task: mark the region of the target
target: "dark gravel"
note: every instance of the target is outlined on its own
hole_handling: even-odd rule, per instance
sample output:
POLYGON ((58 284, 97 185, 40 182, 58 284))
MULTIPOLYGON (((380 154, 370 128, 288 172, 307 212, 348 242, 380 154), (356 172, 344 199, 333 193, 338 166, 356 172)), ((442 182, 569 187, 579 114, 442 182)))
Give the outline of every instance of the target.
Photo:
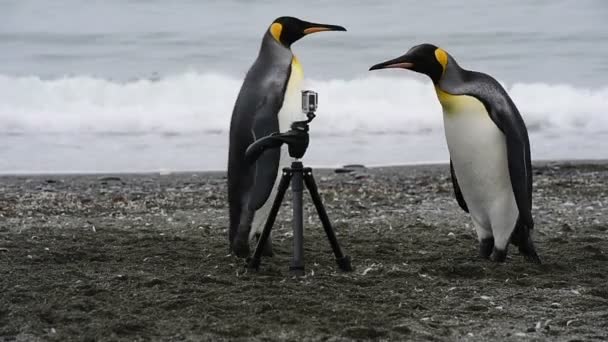
POLYGON ((227 254, 227 213, 224 174, 212 173, 156 175, 17 176, 0 178, 0 341, 141 340, 315 340, 467 340, 474 341, 521 340, 608 341, 608 163, 574 163, 538 163, 535 168, 534 214, 536 222, 535 239, 543 265, 526 264, 514 247, 506 264, 497 264, 477 258, 477 243, 470 220, 453 199, 448 165, 415 166, 368 169, 353 167, 339 174, 326 170, 315 174, 340 241, 357 269, 352 273, 338 272, 309 198, 305 197, 306 252, 307 276, 300 279, 290 278, 287 271, 290 255, 290 204, 285 202, 273 233, 276 257, 263 260, 259 273, 246 272, 241 260, 227 254))

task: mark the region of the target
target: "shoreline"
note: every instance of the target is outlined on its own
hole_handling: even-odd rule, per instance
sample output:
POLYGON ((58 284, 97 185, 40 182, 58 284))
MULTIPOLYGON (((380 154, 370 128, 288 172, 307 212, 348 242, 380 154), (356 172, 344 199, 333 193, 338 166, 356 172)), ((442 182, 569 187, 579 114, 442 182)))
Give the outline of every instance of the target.
MULTIPOLYGON (((178 171, 164 170, 132 171, 101 172, 95 171, 55 171, 33 172, 24 171, 10 172, 0 172, 0 177, 22 177, 67 176, 89 176, 122 175, 130 176, 139 175, 158 175, 162 176, 173 175, 193 174, 214 175, 221 175, 226 173, 226 170, 182 170, 178 171)), ((311 165, 312 168, 318 171, 330 171, 342 168, 347 165, 362 165, 364 169, 408 168, 413 167, 426 167, 449 165, 448 161, 442 162, 438 162, 420 161, 422 162, 381 164, 357 164, 353 163, 333 166, 323 165, 319 166, 311 165)), ((541 159, 532 161, 533 166, 544 166, 552 164, 589 165, 587 164, 598 165, 604 165, 608 164, 608 158, 601 158, 597 159, 541 159)))

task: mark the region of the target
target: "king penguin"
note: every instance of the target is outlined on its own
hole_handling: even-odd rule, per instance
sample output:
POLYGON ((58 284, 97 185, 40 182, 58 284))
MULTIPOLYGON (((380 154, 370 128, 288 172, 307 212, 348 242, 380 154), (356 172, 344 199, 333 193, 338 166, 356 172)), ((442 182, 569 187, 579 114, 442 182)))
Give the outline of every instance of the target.
MULTIPOLYGON (((288 131, 293 121, 304 121, 308 118, 301 112, 301 83, 303 79, 303 72, 300 63, 291 50, 291 45, 306 35, 323 31, 347 31, 341 26, 312 23, 292 17, 280 17, 273 22, 264 35, 258 56, 246 75, 234 106, 230 127, 228 166, 227 178, 228 184, 229 219, 229 239, 231 250, 239 257, 247 257, 249 253, 249 241, 261 232, 272 203, 269 199, 276 192, 278 171, 281 165, 286 165, 287 157, 286 148, 266 150, 257 160, 254 165, 249 165, 245 160, 245 152, 248 146, 256 140, 274 133, 288 131)), ((264 249, 264 255, 272 255, 271 243, 268 239, 264 249)))
POLYGON ((442 49, 430 44, 421 44, 413 47, 403 56, 372 66, 370 70, 393 68, 408 69, 429 76, 433 82, 438 99, 443 109, 444 128, 450 157, 450 168, 455 197, 461 208, 471 216, 479 241, 480 256, 502 263, 506 258, 509 241, 517 246, 521 254, 530 262, 541 263, 530 235, 534 225, 532 214, 532 171, 529 139, 525 124, 516 106, 503 87, 490 75, 461 68, 452 56, 442 49))

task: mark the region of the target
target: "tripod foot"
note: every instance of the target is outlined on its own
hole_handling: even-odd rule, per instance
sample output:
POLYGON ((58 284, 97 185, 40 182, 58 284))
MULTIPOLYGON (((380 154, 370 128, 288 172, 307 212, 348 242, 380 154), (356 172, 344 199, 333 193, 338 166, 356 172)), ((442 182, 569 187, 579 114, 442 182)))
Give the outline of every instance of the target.
POLYGON ((252 258, 247 258, 246 266, 249 270, 258 271, 260 266, 261 260, 260 258, 250 257, 252 258))
POLYGON ((345 272, 349 272, 353 271, 352 264, 351 266, 351 261, 349 256, 344 256, 344 257, 337 259, 336 259, 339 269, 345 272))
POLYGON ((290 273, 292 276, 301 277, 305 275, 305 270, 303 266, 301 267, 297 267, 291 266, 289 269, 290 273))

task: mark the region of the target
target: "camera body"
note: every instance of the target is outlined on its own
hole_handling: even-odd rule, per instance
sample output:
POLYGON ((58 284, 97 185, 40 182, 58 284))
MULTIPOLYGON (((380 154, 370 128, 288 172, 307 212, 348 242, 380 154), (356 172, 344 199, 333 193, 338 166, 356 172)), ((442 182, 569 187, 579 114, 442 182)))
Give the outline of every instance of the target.
POLYGON ((318 94, 315 92, 311 90, 304 90, 300 93, 302 93, 302 109, 303 113, 310 114, 308 113, 313 113, 317 110, 318 106, 318 94))

